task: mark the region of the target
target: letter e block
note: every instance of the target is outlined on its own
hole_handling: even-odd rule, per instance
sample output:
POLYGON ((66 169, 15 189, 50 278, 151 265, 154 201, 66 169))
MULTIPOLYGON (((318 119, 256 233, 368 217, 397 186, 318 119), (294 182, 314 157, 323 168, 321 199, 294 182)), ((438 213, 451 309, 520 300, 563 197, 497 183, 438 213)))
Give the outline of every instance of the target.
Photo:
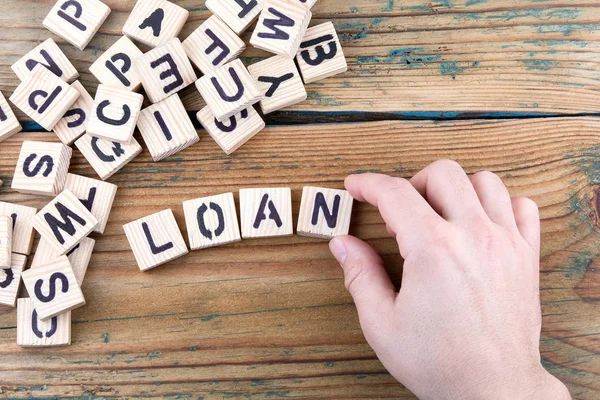
POLYGON ((338 37, 333 23, 329 22, 309 28, 306 32, 297 55, 297 61, 305 83, 306 84, 318 81, 348 71, 347 63, 338 37))
POLYGON ((336 236, 347 235, 349 231, 351 217, 353 204, 353 199, 347 191, 313 187, 304 187, 303 192, 297 229, 298 235, 326 239, 330 239, 336 236))
POLYGON ((281 188, 261 189, 240 189, 240 204, 242 236, 244 239, 289 236, 293 235, 291 188, 281 188))
POLYGON ((75 145, 87 160, 102 180, 106 180, 130 162, 142 152, 142 148, 134 137, 128 144, 123 144, 103 139, 87 134, 76 141, 75 145))
POLYGON ((237 242, 241 240, 234 198, 232 193, 226 193, 224 194, 191 200, 183 202, 185 216, 191 250, 197 250, 237 242))
POLYGON ((53 347, 70 345, 71 341, 71 311, 56 316, 46 321, 41 321, 31 299, 29 298, 20 298, 17 304, 17 345, 24 347, 53 347))
POLYGON ((21 81, 25 81, 31 74, 34 69, 39 63, 59 78, 66 82, 71 82, 79 77, 79 73, 54 41, 53 39, 49 38, 29 52, 11 66, 13 71, 21 81))
POLYGON ((13 219, 9 216, 0 216, 0 269, 9 268, 11 267, 12 241, 13 229, 13 219))
POLYGON ((11 268, 0 269, 0 304, 12 307, 15 307, 21 281, 21 275, 26 265, 27 257, 20 254, 13 253, 11 257, 11 268))
POLYGON ((149 46, 154 47, 166 42, 178 35, 187 20, 189 13, 187 10, 168 1, 164 0, 138 0, 134 8, 124 26, 122 32, 127 36, 149 46))
POLYGON ((16 117, 14 113, 3 94, 0 91, 0 142, 7 139, 11 137, 22 130, 22 127, 16 117))
POLYGON ((261 12, 265 0, 206 0, 205 5, 210 11, 226 23, 236 34, 240 35, 251 25, 261 12))
POLYGON ((135 68, 133 68, 134 60, 143 55, 142 51, 127 37, 123 36, 108 49, 90 66, 89 70, 100 83, 112 87, 134 91, 138 90, 141 84, 141 80, 135 68))
POLYGON ((80 93, 80 97, 57 124, 55 125, 53 130, 61 141, 67 145, 72 145, 75 140, 76 140, 84 134, 87 128, 94 105, 94 101, 87 91, 79 81, 76 81, 70 86, 80 93))
POLYGON ((113 184, 82 176, 73 174, 68 174, 65 186, 66 189, 70 190, 81 202, 85 207, 98 221, 98 225, 94 228, 93 232, 103 234, 109 218, 118 187, 113 184))
MULTIPOLYGON (((95 244, 95 240, 88 238, 84 238, 80 243, 67 253, 65 254, 68 258, 71 265, 78 284, 81 287, 90 261, 95 244)), ((32 269, 41 267, 42 266, 61 257, 48 240, 41 239, 38 244, 31 266, 32 269)))
POLYGON ((12 218, 13 233, 12 238, 12 252, 27 255, 31 254, 34 237, 33 228, 31 223, 37 212, 36 208, 20 205, 4 202, 0 202, 0 216, 8 216, 12 218))

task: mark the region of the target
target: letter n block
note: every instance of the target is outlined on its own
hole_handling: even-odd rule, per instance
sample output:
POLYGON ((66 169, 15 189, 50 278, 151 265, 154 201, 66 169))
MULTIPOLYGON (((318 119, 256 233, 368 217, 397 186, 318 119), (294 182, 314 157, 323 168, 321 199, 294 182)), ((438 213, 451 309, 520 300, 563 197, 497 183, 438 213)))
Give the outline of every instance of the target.
POLYGON ((206 0, 205 5, 210 11, 226 23, 236 34, 240 35, 251 25, 261 12, 265 0, 206 0))
POLYGON ((66 82, 71 82, 79 77, 79 73, 54 41, 53 39, 49 38, 29 52, 11 66, 13 71, 21 81, 25 81, 31 74, 34 69, 39 63, 59 78, 66 82))
POLYGON ((26 264, 27 258, 26 256, 19 254, 13 253, 11 257, 11 268, 0 269, 0 305, 4 305, 12 307, 15 307, 16 302, 20 287, 21 279, 21 275, 24 270, 26 264))
POLYGON ((87 91, 79 81, 76 81, 70 86, 80 93, 80 96, 71 108, 65 114, 54 127, 53 129, 55 133, 62 142, 67 145, 72 145, 75 140, 76 140, 84 134, 87 128, 90 119, 94 104, 94 101, 87 91))
POLYGON ((11 267, 12 242, 13 230, 13 219, 9 216, 0 216, 0 269, 7 268, 11 267))
POLYGON ((71 311, 56 316, 46 321, 41 321, 37 312, 35 309, 31 298, 20 298, 17 303, 17 345, 24 347, 53 347, 70 345, 71 341, 71 311))
POLYGON ((85 207, 98 221, 98 225, 94 228, 93 232, 103 234, 109 218, 118 187, 113 184, 82 176, 73 174, 68 174, 65 186, 65 188, 71 191, 80 201, 85 207))
POLYGON ((134 60, 143 55, 140 49, 127 37, 123 36, 108 49, 90 66, 89 70, 100 83, 112 87, 134 91, 138 90, 141 84, 141 79, 133 66, 134 60))
POLYGON ((183 204, 190 246, 192 250, 197 250, 237 242, 241 240, 234 198, 232 193, 226 193, 224 194, 202 198, 186 201, 183 204))
POLYGON ((347 235, 349 231, 353 204, 353 199, 347 191, 313 187, 304 187, 301 203, 297 229, 298 235, 326 239, 330 239, 336 236, 347 235))
POLYGON ((258 189, 240 189, 240 205, 242 237, 246 239, 285 236, 293 235, 291 188, 260 188, 258 189))
POLYGON ((0 216, 8 216, 12 218, 13 233, 12 240, 12 252, 27 255, 31 254, 34 237, 33 229, 31 222, 37 213, 37 209, 32 207, 4 202, 0 202, 0 216))
POLYGON ((22 130, 22 127, 19 122, 16 116, 11 108, 3 94, 0 91, 0 142, 1 142, 11 137, 22 130))
POLYGON ((177 36, 187 20, 189 13, 187 10, 168 1, 164 0, 138 0, 123 28, 122 32, 127 36, 151 47, 157 46, 177 36))
POLYGON ((346 72, 348 68, 346 60, 338 37, 333 23, 329 22, 312 27, 307 30, 297 54, 297 61, 305 83, 307 84, 346 72))
POLYGON ((189 253, 174 216, 172 210, 168 209, 151 215, 129 223, 123 226, 124 231, 134 254, 137 263, 141 271, 145 271, 159 266, 189 253))
MULTIPOLYGON (((68 258, 77 282, 80 288, 82 284, 90 261, 95 244, 95 240, 88 238, 84 238, 80 243, 67 253, 65 254, 68 258)), ((34 256, 31 265, 31 269, 38 268, 46 264, 59 258, 60 254, 53 247, 48 240, 40 239, 34 256)))
POLYGON ((142 148, 134 137, 128 144, 123 144, 103 139, 87 134, 85 134, 75 142, 75 145, 83 155, 102 180, 106 180, 130 162, 142 152, 142 148))
POLYGON ((43 26, 72 44, 80 50, 84 49, 99 29, 111 12, 110 8, 98 0, 58 0, 50 12, 43 21, 43 26))

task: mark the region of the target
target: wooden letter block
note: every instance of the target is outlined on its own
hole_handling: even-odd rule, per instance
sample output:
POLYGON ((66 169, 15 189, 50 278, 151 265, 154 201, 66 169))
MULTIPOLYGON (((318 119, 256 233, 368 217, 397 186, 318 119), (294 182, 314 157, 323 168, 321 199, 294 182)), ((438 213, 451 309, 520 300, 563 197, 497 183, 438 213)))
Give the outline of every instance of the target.
POLYGON ((9 268, 11 267, 12 239, 13 231, 13 219, 9 216, 0 216, 0 269, 9 268))
POLYGON ((306 32, 297 55, 297 61, 305 83, 307 84, 346 72, 348 70, 346 59, 343 53, 342 48, 333 23, 328 22, 323 24, 309 28, 306 32))
POLYGON ((67 253, 72 249, 91 233, 98 223, 96 219, 70 190, 65 190, 41 210, 34 218, 32 223, 34 228, 40 234, 42 238, 47 240, 60 255, 67 253))
POLYGON ((13 178, 12 185, 12 189, 22 193, 46 196, 55 196, 61 192, 64 188, 72 154, 72 149, 69 147, 60 143, 56 143, 29 141, 24 141, 21 150, 13 178))
POLYGON ((106 180, 130 162, 142 152, 142 148, 134 138, 131 139, 130 143, 124 144, 103 139, 87 134, 76 141, 75 145, 87 160, 102 180, 106 180))
POLYGON ((309 9, 313 9, 311 8, 316 4, 317 0, 290 0, 288 1, 298 3, 309 9))
POLYGON ((191 250, 197 250, 237 242, 241 240, 234 198, 232 193, 226 193, 224 194, 192 200, 183 202, 185 216, 191 250))
MULTIPOLYGON (((88 238, 84 238, 81 242, 66 254, 72 267, 77 283, 81 287, 92 255, 95 244, 95 240, 88 238)), ((32 269, 41 267, 42 266, 61 257, 48 240, 41 239, 38 244, 31 266, 32 269)))
POLYGON ((199 79, 196 83, 197 88, 215 116, 219 121, 223 121, 239 113, 243 110, 248 108, 262 99, 262 96, 251 75, 241 61, 238 59, 216 69, 212 74, 206 75, 199 79))
POLYGON ((19 254, 13 253, 11 257, 11 268, 0 269, 0 304, 12 307, 15 307, 16 302, 20 287, 21 280, 21 276, 26 264, 27 257, 19 254))
POLYGON ((297 52, 303 37, 308 27, 312 14, 308 8, 296 1, 284 0, 267 0, 261 13, 255 30, 251 38, 250 42, 254 47, 268 51, 289 58, 293 58, 297 52))
POLYGON ((94 107, 87 130, 87 134, 120 143, 128 143, 131 141, 143 101, 143 95, 123 89, 114 88, 103 85, 99 85, 94 102, 94 107))
POLYGON ((58 0, 50 12, 43 21, 43 26, 72 44, 80 50, 84 49, 99 29, 111 12, 110 8, 98 0, 58 0))
POLYGON ((85 299, 77 282, 70 263, 66 255, 61 257, 36 268, 28 270, 22 273, 23 282, 29 294, 40 320, 45 321, 53 317, 63 313, 85 305, 85 299))
POLYGON ((187 20, 189 13, 187 10, 168 1, 164 0, 138 0, 134 8, 124 26, 122 32, 127 36, 149 46, 154 47, 159 45, 177 36, 187 20))
POLYGON ((87 91, 79 81, 76 81, 70 86, 80 93, 80 97, 57 124, 54 127, 54 131, 60 140, 67 145, 72 145, 74 141, 83 135, 86 131, 94 104, 94 101, 87 91))
POLYGON ((16 117, 14 113, 3 94, 0 91, 0 142, 7 139, 11 137, 22 130, 22 127, 16 117))
POLYGON ((301 102, 307 99, 307 94, 303 83, 297 68, 293 59, 289 59, 282 56, 275 56, 247 67, 255 82, 264 95, 264 99, 260 102, 264 115, 290 106, 301 102))
POLYGON ((240 189, 240 205, 242 232, 243 239, 289 236, 293 235, 291 188, 282 188, 264 189, 260 188, 258 189, 240 189))
POLYGON ((9 99, 14 104, 32 119, 47 130, 52 130, 53 128, 80 96, 80 93, 48 70, 38 64, 34 69, 31 75, 17 87, 9 99))
POLYGON ((134 91, 138 90, 141 84, 141 79, 133 66, 135 59, 143 55, 142 51, 127 37, 123 36, 99 57, 89 68, 90 71, 100 83, 112 87, 134 91))
POLYGON ((188 56, 197 67, 205 74, 212 73, 216 68, 225 64, 238 57, 246 47, 244 42, 217 16, 212 16, 197 28, 187 39, 183 41, 183 45, 188 56))
POLYGON ((93 232, 103 234, 109 218, 118 187, 113 184, 82 176, 73 174, 68 174, 65 186, 65 188, 71 191, 91 213, 98 220, 98 225, 94 228, 93 232))
POLYGON ((176 94, 141 111, 138 121, 138 127, 154 161, 157 162, 166 158, 198 142, 199 138, 195 128, 188 115, 178 95, 176 94))
POLYGON ((231 154, 262 130, 266 126, 263 120, 253 107, 244 110, 240 113, 230 117, 228 121, 222 122, 218 121, 208 106, 199 111, 196 116, 200 123, 213 139, 226 154, 231 154))
POLYGON ((236 34, 240 35, 251 25, 261 12, 265 0, 206 0, 205 5, 210 11, 226 23, 236 34))
POLYGON ((14 72, 21 81, 25 81, 32 72, 36 65, 41 64, 55 75, 59 77, 66 82, 71 82, 79 77, 79 73, 60 49, 53 39, 49 38, 28 53, 12 65, 11 67, 14 72))
POLYGON ((313 187, 304 187, 300 209, 297 230, 298 235, 327 239, 342 235, 347 235, 349 231, 353 203, 353 199, 347 191, 313 187))
POLYGON ((174 216, 172 210, 168 209, 131 222, 123 226, 124 231, 132 249, 137 263, 141 271, 145 271, 159 266, 189 253, 174 216))
POLYGON ((49 347, 70 345, 71 341, 71 311, 56 316, 46 321, 41 321, 31 299, 29 298, 20 298, 17 304, 17 344, 22 347, 49 347))
POLYGON ((0 202, 0 216, 8 216, 12 218, 13 222, 12 252, 27 255, 31 254, 31 251, 34 239, 34 231, 31 223, 37 212, 36 208, 20 205, 4 202, 0 202))

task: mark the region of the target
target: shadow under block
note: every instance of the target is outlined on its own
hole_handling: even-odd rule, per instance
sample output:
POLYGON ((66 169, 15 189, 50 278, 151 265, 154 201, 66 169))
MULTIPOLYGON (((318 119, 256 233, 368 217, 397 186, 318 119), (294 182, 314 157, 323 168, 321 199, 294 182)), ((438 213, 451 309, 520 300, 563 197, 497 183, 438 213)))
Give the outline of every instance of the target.
POLYGON ((25 271, 22 275, 23 282, 31 299, 40 319, 44 321, 63 313, 85 305, 85 299, 77 282, 70 263, 66 255, 61 257, 36 268, 25 271))
POLYGON ((135 60, 143 55, 142 51, 127 37, 123 36, 108 49, 90 66, 89 70, 100 83, 112 87, 134 91, 138 90, 141 85, 141 79, 135 68, 133 67, 135 60))
POLYGON ((0 142, 7 139, 11 137, 22 130, 22 127, 12 109, 3 94, 0 91, 0 142))
POLYGON ((214 71, 218 67, 223 65, 238 57, 246 47, 245 43, 218 17, 213 15, 189 35, 182 43, 189 59, 201 70, 203 74, 208 74, 214 71))
POLYGON ((123 144, 106 140, 87 134, 85 134, 75 142, 75 145, 86 159, 102 180, 106 180, 130 162, 142 152, 142 148, 134 137, 128 144, 123 144))
POLYGON ((12 240, 13 230, 13 219, 9 216, 0 216, 0 269, 5 268, 10 268, 11 266, 12 240))
POLYGON ((71 341, 71 311, 56 316, 46 321, 41 321, 31 299, 29 298, 20 298, 17 303, 17 345, 23 347, 40 347, 63 346, 70 345, 71 341))
MULTIPOLYGON (((78 284, 81 288, 92 255, 95 244, 95 240, 86 237, 76 246, 66 254, 70 263, 78 284)), ((44 239, 40 239, 31 265, 32 269, 41 267, 41 266, 57 259, 61 256, 48 241, 44 239)))
POLYGON ((263 113, 266 114, 279 110, 301 102, 307 100, 307 93, 299 72, 293 59, 289 59, 282 56, 275 56, 249 66, 248 69, 256 84, 263 94, 263 98, 260 102, 263 113))
POLYGON ((164 0, 138 0, 122 30, 123 34, 133 39, 152 47, 154 47, 166 42, 178 35, 188 18, 189 12, 185 9, 171 2, 164 0))
POLYGON ((223 121, 260 101, 262 96, 252 77, 246 68, 240 60, 236 59, 230 63, 224 65, 216 69, 212 74, 206 75, 196 81, 196 85, 200 93, 215 116, 219 121, 223 121))
POLYGON ((121 143, 129 143, 132 139, 143 101, 143 95, 127 90, 114 88, 100 84, 98 88, 94 102, 93 111, 87 129, 87 134, 109 140, 121 143))
POLYGON ((22 145, 20 153, 15 170, 11 188, 21 193, 32 194, 46 196, 55 196, 63 191, 66 180, 72 154, 72 149, 61 143, 55 143, 31 141, 24 141, 22 145))
POLYGON ((73 174, 68 174, 64 189, 70 190, 80 201, 93 216, 97 219, 98 223, 93 232, 103 234, 108 221, 109 217, 118 188, 116 185, 106 182, 73 174))
POLYGON ((67 145, 71 145, 80 137, 85 133, 90 119, 94 104, 94 101, 87 91, 79 81, 76 81, 70 86, 80 93, 80 96, 59 122, 54 126, 53 130, 62 143, 67 145))
POLYGON ((328 22, 323 24, 311 27, 306 32, 299 49, 296 58, 305 83, 307 84, 331 77, 338 74, 344 73, 348 70, 346 59, 334 26, 332 22, 328 22))
POLYGON ((26 255, 30 255, 34 239, 34 231, 31 223, 37 212, 36 208, 0 201, 0 216, 10 216, 13 221, 12 252, 26 255))
POLYGON ((191 250, 197 250, 241 241, 240 232, 233 193, 222 194, 183 202, 184 211, 190 246, 191 250))
POLYGON ((146 271, 188 254, 188 250, 171 209, 167 209, 129 223, 123 226, 124 231, 134 254, 136 261, 141 271, 146 271))
POLYGON ((98 0, 58 0, 43 22, 43 26, 52 32, 61 37, 82 51, 94 36, 111 12, 110 8, 98 0))
POLYGON ((154 161, 157 162, 177 153, 182 150, 198 142, 199 138, 195 128, 188 115, 178 95, 174 94, 166 99, 147 108, 142 111, 138 120, 138 128, 154 161))
POLYGON ((244 239, 289 236, 293 235, 291 188, 257 188, 255 189, 241 189, 239 193, 240 197, 240 207, 242 236, 244 239))
POLYGON ((301 202, 297 230, 298 235, 327 239, 342 235, 347 235, 349 232, 353 203, 353 198, 347 191, 323 188, 311 187, 304 187, 301 202))
POLYGON ((26 264, 27 258, 26 256, 19 254, 13 253, 11 257, 11 268, 0 269, 0 305, 3 305, 11 307, 15 307, 21 283, 21 276, 26 264))
POLYGON ((254 1, 250 0, 243 1, 235 0, 206 0, 205 5, 210 11, 226 23, 236 34, 241 35, 254 21, 259 15, 266 0, 258 0, 254 1))
POLYGON ((40 234, 42 238, 48 241, 60 255, 67 253, 72 249, 91 233, 98 223, 96 219, 73 193, 66 189, 41 210, 33 219, 32 223, 34 228, 40 234))
POLYGON ((21 81, 26 81, 36 65, 41 64, 54 74, 66 82, 71 82, 79 77, 79 73, 54 41, 53 39, 49 38, 29 52, 11 66, 13 71, 21 81))
POLYGON ((209 106, 206 106, 196 114, 196 118, 213 139, 226 154, 230 155, 238 149, 249 140, 265 128, 265 122, 252 106, 222 122, 216 119, 209 106))

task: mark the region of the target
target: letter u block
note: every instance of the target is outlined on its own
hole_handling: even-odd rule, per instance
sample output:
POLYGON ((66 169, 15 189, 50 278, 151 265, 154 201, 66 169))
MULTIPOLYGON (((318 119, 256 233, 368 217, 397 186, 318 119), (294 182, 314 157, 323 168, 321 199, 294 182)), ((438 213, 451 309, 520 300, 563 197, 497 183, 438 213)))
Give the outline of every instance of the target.
POLYGON ((87 134, 76 141, 75 145, 83 155, 102 180, 106 180, 130 162, 142 152, 142 148, 138 142, 133 137, 129 143, 123 144, 103 139, 87 134))
POLYGON ((20 287, 21 280, 21 276, 26 264, 27 258, 26 256, 19 254, 13 253, 11 257, 11 268, 0 269, 0 305, 5 305, 11 307, 15 307, 16 302, 20 287))
POLYGON ((240 204, 242 236, 244 239, 289 236, 293 235, 291 188, 260 188, 256 189, 240 189, 240 204))
POLYGON ((31 298, 20 298, 17 303, 17 345, 23 347, 53 347, 70 345, 71 341, 71 312, 66 312, 56 316, 46 321, 41 321, 37 312, 35 309, 31 298))
POLYGON ((56 124, 53 130, 59 139, 66 145, 70 145, 85 133, 90 119, 94 104, 94 101, 87 91, 79 81, 76 81, 70 86, 80 93, 80 97, 74 104, 65 114, 61 120, 56 124))
POLYGON ((260 13, 266 0, 206 0, 205 5, 210 11, 226 23, 236 34, 241 35, 255 20, 260 13))
POLYGON ((329 22, 312 27, 307 30, 297 54, 297 61, 305 83, 307 84, 346 72, 348 68, 346 60, 338 37, 333 23, 329 22))
POLYGON ((89 70, 100 83, 112 87, 134 91, 138 90, 141 84, 141 79, 134 67, 134 61, 143 54, 139 48, 127 37, 123 36, 108 49, 90 66, 89 70))
POLYGON ((22 127, 19 122, 16 116, 11 108, 3 94, 0 91, 0 142, 1 142, 11 137, 22 130, 22 127))
POLYGON ((51 72, 66 82, 72 82, 79 76, 78 72, 66 56, 54 41, 50 38, 40 44, 14 63, 11 67, 13 71, 21 81, 25 81, 31 74, 34 68, 39 64, 45 67, 51 72))
POLYGON ((197 250, 241 241, 241 239, 234 198, 232 192, 219 195, 196 199, 183 202, 185 216, 190 246, 192 250, 197 250))
POLYGON ((297 231, 298 235, 326 239, 330 239, 336 236, 347 235, 349 231, 353 205, 353 199, 347 191, 313 187, 304 187, 302 197, 298 222, 297 231))
POLYGON ((154 47, 166 42, 178 35, 188 18, 189 12, 185 9, 171 2, 164 0, 138 0, 128 19, 123 27, 123 34, 148 46, 154 47))

